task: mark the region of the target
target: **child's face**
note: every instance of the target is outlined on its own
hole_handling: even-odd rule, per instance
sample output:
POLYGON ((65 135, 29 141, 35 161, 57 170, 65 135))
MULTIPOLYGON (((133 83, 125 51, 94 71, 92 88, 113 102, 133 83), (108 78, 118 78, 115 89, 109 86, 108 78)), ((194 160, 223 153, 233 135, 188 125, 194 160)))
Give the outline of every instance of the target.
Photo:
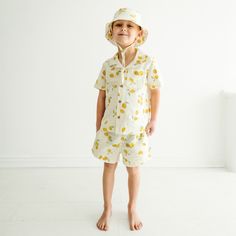
POLYGON ((124 20, 118 20, 114 22, 113 21, 112 32, 112 36, 113 40, 117 42, 122 48, 124 48, 128 46, 132 43, 133 43, 136 37, 139 36, 139 38, 142 34, 142 31, 139 26, 134 23, 130 21, 124 20))

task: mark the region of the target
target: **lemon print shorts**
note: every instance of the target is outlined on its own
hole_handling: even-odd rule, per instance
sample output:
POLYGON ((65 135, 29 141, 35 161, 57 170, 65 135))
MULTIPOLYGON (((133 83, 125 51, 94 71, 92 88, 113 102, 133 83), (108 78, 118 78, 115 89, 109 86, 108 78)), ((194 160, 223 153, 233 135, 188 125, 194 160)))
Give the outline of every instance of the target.
POLYGON ((151 148, 149 142, 149 138, 145 131, 141 133, 134 135, 126 135, 118 134, 110 132, 104 132, 100 129, 96 132, 96 136, 93 145, 92 150, 93 156, 107 163, 114 163, 119 162, 121 154, 123 158, 123 163, 125 166, 132 167, 143 165, 147 160, 151 159, 151 148))

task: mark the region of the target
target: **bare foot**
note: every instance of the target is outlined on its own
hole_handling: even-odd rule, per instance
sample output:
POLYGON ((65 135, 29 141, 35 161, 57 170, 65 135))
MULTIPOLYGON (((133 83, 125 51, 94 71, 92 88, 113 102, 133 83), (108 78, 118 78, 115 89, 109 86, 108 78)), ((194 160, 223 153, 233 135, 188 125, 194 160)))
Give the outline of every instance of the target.
POLYGON ((143 225, 136 212, 136 210, 134 210, 128 209, 128 217, 131 231, 132 230, 137 230, 141 229, 143 225))
POLYGON ((112 213, 111 209, 104 209, 102 216, 100 217, 96 225, 97 225, 98 229, 102 230, 107 231, 109 227, 109 220, 112 214, 112 213))

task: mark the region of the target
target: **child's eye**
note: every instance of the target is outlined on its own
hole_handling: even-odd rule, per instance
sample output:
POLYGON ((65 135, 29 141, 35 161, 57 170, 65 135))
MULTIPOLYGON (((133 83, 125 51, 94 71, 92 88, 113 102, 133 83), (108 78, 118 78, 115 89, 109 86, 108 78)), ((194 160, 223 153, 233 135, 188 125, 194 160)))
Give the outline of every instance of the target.
POLYGON ((122 24, 117 24, 114 26, 120 27, 121 25, 122 24))
POLYGON ((132 25, 128 25, 129 29, 130 28, 134 27, 132 25))

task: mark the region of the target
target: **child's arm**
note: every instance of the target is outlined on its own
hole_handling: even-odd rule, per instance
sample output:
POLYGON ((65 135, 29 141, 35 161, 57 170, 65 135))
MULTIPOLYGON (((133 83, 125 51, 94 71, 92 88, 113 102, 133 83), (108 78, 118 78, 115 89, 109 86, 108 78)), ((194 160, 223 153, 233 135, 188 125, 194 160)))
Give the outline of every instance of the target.
POLYGON ((154 89, 151 89, 151 118, 149 122, 146 127, 146 131, 148 136, 153 134, 153 133, 155 129, 155 125, 157 118, 158 111, 160 100, 160 89, 158 88, 154 89))
POLYGON ((96 127, 96 131, 98 131, 100 129, 101 123, 105 110, 105 105, 106 91, 100 89, 99 92, 97 100, 97 112, 96 127))

